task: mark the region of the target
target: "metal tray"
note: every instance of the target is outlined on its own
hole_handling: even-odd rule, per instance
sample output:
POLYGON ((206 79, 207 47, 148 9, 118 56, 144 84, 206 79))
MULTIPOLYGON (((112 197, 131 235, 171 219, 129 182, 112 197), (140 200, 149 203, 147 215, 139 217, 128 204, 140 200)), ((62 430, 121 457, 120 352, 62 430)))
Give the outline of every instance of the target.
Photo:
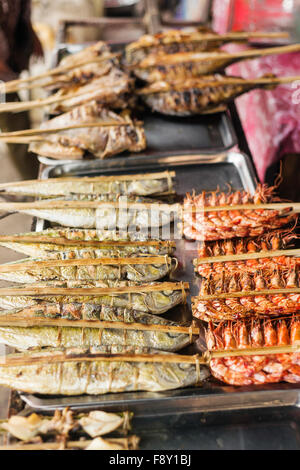
MULTIPOLYGON (((146 417, 170 415, 183 415, 197 413, 230 410, 246 410, 250 408, 262 408, 287 406, 300 407, 300 385, 284 384, 275 384, 260 386, 236 387, 221 384, 213 379, 211 379, 200 388, 190 388, 158 393, 144 392, 132 392, 99 396, 59 397, 46 397, 22 393, 21 397, 32 408, 46 411, 67 406, 78 409, 97 408, 112 410, 119 410, 130 409, 139 417, 146 417)), ((45 168, 41 175, 43 179, 66 176, 82 176, 86 175, 117 174, 128 172, 155 171, 167 169, 176 170, 176 192, 181 198, 189 191, 214 190, 217 186, 222 190, 228 190, 228 184, 235 190, 244 189, 253 193, 255 186, 255 174, 250 160, 246 155, 237 151, 232 151, 210 157, 203 155, 170 156, 149 159, 146 166, 142 157, 131 158, 129 167, 120 159, 120 165, 115 161, 103 161, 101 168, 97 167, 94 162, 90 162, 88 166, 78 163, 45 168)), ((190 295, 197 295, 199 287, 199 280, 195 277, 192 262, 196 255, 196 243, 182 239, 176 241, 176 255, 179 260, 179 270, 174 274, 175 279, 190 282, 190 295)), ((188 308, 181 311, 174 309, 167 314, 168 319, 177 319, 178 314, 185 314, 191 320, 190 301, 189 295, 188 300, 188 308)), ((185 352, 192 353, 202 348, 201 339, 185 352)), ((40 220, 36 228, 40 230, 46 227, 45 222, 40 220)))

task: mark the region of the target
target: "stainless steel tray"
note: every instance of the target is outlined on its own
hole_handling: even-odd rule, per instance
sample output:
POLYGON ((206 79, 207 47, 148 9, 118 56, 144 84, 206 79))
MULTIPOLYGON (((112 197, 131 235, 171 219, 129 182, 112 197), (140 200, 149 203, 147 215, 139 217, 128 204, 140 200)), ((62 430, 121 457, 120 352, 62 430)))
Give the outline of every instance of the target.
MULTIPOLYGON (((200 388, 190 388, 159 393, 143 392, 134 392, 96 396, 62 397, 44 397, 28 394, 21 394, 22 398, 30 407, 46 411, 69 406, 77 409, 98 408, 119 410, 130 409, 139 417, 176 415, 229 410, 246 410, 250 408, 261 408, 290 406, 299 407, 300 401, 300 385, 284 384, 276 384, 260 386, 238 387, 223 385, 211 379, 200 388)), ((40 176, 44 179, 56 177, 110 174, 130 173, 168 169, 176 171, 176 192, 181 198, 189 191, 214 190, 217 186, 222 190, 228 191, 228 183, 234 189, 253 192, 255 188, 255 174, 250 159, 244 154, 237 151, 231 151, 208 158, 206 155, 187 155, 152 158, 145 160, 141 157, 131 158, 129 167, 124 159, 102 161, 100 168, 97 161, 90 162, 86 165, 81 162, 45 168, 40 176)), ((199 281, 194 274, 192 262, 196 255, 196 243, 182 239, 176 241, 176 255, 179 260, 179 268, 175 274, 175 279, 188 281, 190 285, 190 295, 198 294, 199 281)), ((189 296, 187 309, 174 309, 166 315, 171 320, 185 315, 185 319, 191 318, 190 303, 189 296)), ((201 350, 203 345, 201 339, 185 352, 190 353, 201 350)), ((35 229, 40 230, 47 226, 44 221, 40 221, 35 229)))

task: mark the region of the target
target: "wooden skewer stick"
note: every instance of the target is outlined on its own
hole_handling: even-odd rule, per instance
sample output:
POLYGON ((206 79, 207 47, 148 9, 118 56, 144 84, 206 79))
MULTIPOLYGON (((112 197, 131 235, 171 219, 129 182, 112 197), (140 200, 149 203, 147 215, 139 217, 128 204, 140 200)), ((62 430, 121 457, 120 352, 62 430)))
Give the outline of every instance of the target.
POLYGON ((230 85, 254 86, 267 85, 275 85, 286 84, 300 81, 300 76, 295 76, 291 77, 263 77, 255 79, 247 79, 231 77, 226 77, 222 80, 210 81, 206 81, 202 78, 187 80, 184 82, 178 82, 168 83, 164 82, 164 86, 160 86, 159 81, 157 85, 154 84, 136 91, 136 93, 142 95, 167 92, 172 91, 185 91, 185 90, 206 88, 219 87, 230 85))
POLYGON ((19 327, 23 328, 38 327, 49 327, 80 328, 109 329, 126 330, 158 332, 173 333, 191 335, 199 335, 200 329, 192 325, 188 327, 177 325, 150 324, 136 323, 131 323, 118 321, 116 322, 112 321, 92 320, 74 320, 56 319, 36 317, 29 318, 16 315, 0 315, 0 327, 19 327))
POLYGON ((220 51, 206 52, 194 52, 182 54, 182 53, 171 55, 173 54, 157 54, 153 57, 150 56, 143 60, 140 64, 130 66, 133 70, 136 66, 140 69, 145 69, 155 67, 162 65, 181 64, 185 62, 203 62, 207 61, 211 62, 215 60, 216 62, 224 60, 232 61, 238 59, 249 59, 257 57, 286 53, 296 52, 300 50, 300 44, 290 44, 292 45, 260 49, 251 49, 232 53, 221 50, 220 51))
POLYGON ((147 203, 120 202, 110 201, 112 202, 102 201, 79 201, 69 200, 71 201, 63 200, 38 200, 40 201, 15 203, 13 202, 0 202, 0 211, 11 211, 39 209, 65 209, 69 208, 76 209, 82 209, 87 208, 91 209, 104 208, 106 207, 120 209, 127 209, 129 210, 133 209, 142 210, 151 209, 156 211, 173 212, 179 212, 181 207, 180 204, 147 203))
POLYGON ((300 346, 299 341, 291 345, 277 346, 257 348, 250 348, 229 350, 209 351, 204 352, 204 356, 208 364, 211 360, 213 358, 235 357, 240 356, 265 355, 280 354, 300 352, 300 346))
POLYGON ((75 129, 110 127, 133 126, 142 126, 143 124, 142 122, 138 122, 132 123, 134 122, 106 121, 98 121, 100 122, 90 123, 75 124, 53 128, 48 128, 30 129, 5 133, 0 133, 0 139, 2 140, 7 138, 20 137, 35 136, 47 134, 51 134, 63 131, 75 129))
POLYGON ((201 295, 193 298, 192 300, 205 301, 207 300, 222 299, 236 298, 252 296, 274 295, 287 294, 300 294, 300 288, 291 288, 269 289, 262 289, 258 291, 248 291, 232 292, 222 293, 207 295, 201 295))
POLYGON ((292 249, 288 250, 281 250, 267 251, 263 251, 252 253, 235 254, 231 255, 216 256, 206 257, 195 259, 195 266, 203 264, 219 263, 232 262, 251 259, 255 259, 272 258, 282 256, 288 256, 295 257, 300 256, 300 249, 292 249))
POLYGON ((103 247, 101 246, 114 247, 122 246, 120 247, 135 246, 158 246, 175 247, 177 242, 168 240, 166 241, 151 240, 143 241, 115 241, 111 240, 107 241, 87 240, 68 239, 63 237, 32 236, 12 236, 0 235, 0 242, 32 243, 42 243, 59 245, 82 246, 103 247))
MULTIPOLYGON (((51 178, 51 185, 56 183, 61 184, 65 182, 86 182, 91 183, 104 182, 137 181, 166 179, 173 178, 177 175, 175 171, 163 171, 165 172, 151 173, 138 174, 120 175, 107 175, 92 177, 73 177, 51 178)), ((11 187, 26 187, 27 185, 38 184, 44 185, 45 184, 49 184, 49 180, 27 180, 23 181, 19 181, 7 183, 0 184, 0 190, 5 190, 11 187)), ((4 134, 0 132, 0 137, 4 134)))
POLYGON ((71 352, 71 354, 53 351, 51 355, 49 353, 44 355, 40 354, 21 355, 10 355, 0 357, 0 367, 8 367, 48 363, 83 362, 92 362, 96 361, 107 362, 133 362, 156 363, 190 364, 205 364, 206 360, 197 354, 192 356, 175 354, 108 354, 102 353, 78 354, 71 352))
POLYGON ((143 257, 115 258, 102 258, 68 259, 58 260, 54 259, 48 260, 48 259, 36 261, 25 261, 21 263, 9 263, 0 265, 0 273, 6 273, 18 271, 26 271, 27 269, 34 270, 42 268, 53 267, 83 266, 118 265, 137 265, 160 264, 171 264, 172 258, 165 256, 158 256, 154 257, 148 256, 143 257))
POLYGON ((217 206, 208 206, 202 207, 195 205, 190 207, 184 206, 184 212, 188 213, 195 212, 193 213, 210 212, 230 211, 243 210, 262 210, 266 209, 271 210, 279 210, 277 211, 291 209, 295 212, 300 212, 300 203, 290 202, 283 202, 281 203, 272 203, 250 204, 245 204, 217 206))
MULTIPOLYGON (((62 444, 58 442, 47 442, 43 443, 23 443, 7 445, 0 446, 0 451, 10 450, 23 451, 55 450, 58 450, 62 448, 62 444)), ((139 440, 137 436, 133 435, 125 438, 103 438, 106 443, 111 446, 116 445, 118 449, 122 446, 124 450, 129 449, 136 450, 139 440)), ((63 445, 68 449, 72 449, 74 448, 81 449, 85 449, 94 441, 90 440, 68 441, 63 445)))
POLYGON ((69 65, 61 66, 54 68, 42 73, 42 74, 30 76, 25 78, 10 81, 5 83, 6 90, 13 91, 20 89, 19 85, 25 85, 28 83, 40 80, 48 77, 54 75, 58 75, 69 71, 75 69, 94 63, 99 63, 113 58, 118 57, 118 54, 108 54, 98 57, 99 58, 94 57, 84 61, 74 63, 69 65))
POLYGON ((24 288, 0 288, 0 296, 32 296, 36 295, 43 296, 59 295, 78 296, 102 295, 111 294, 136 293, 143 293, 148 292, 184 290, 189 288, 189 283, 185 282, 161 282, 154 285, 149 284, 145 285, 128 286, 118 287, 108 287, 76 288, 52 287, 45 286, 41 287, 36 287, 28 286, 24 288))

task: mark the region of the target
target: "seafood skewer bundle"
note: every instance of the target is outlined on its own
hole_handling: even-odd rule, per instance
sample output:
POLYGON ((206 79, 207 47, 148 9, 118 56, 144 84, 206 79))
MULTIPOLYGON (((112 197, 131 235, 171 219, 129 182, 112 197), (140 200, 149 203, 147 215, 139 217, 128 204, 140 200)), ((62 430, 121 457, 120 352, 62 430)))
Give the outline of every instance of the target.
POLYGON ((163 353, 143 349, 123 348, 114 346, 110 348, 101 347, 94 351, 67 350, 68 351, 50 350, 9 355, 0 363, 0 384, 30 393, 37 393, 49 395, 97 395, 111 392, 148 391, 154 392, 175 389, 201 383, 206 379, 209 373, 202 360, 197 357, 163 353))
POLYGON ((256 79, 245 79, 238 77, 233 77, 215 74, 203 76, 199 78, 192 78, 170 82, 164 81, 158 81, 153 83, 148 86, 137 91, 143 100, 152 110, 166 115, 183 116, 197 115, 206 114, 224 111, 228 103, 243 94, 257 88, 272 89, 282 83, 292 83, 300 77, 285 77, 279 78, 272 76, 266 76, 256 79))
POLYGON ((276 54, 295 52, 300 51, 300 44, 264 49, 254 49, 232 53, 220 50, 209 52, 182 52, 170 54, 151 54, 132 68, 135 75, 142 80, 149 82, 155 82, 164 80, 168 82, 191 79, 222 71, 228 66, 238 61, 261 57, 276 54))
POLYGON ((207 345, 210 351, 228 350, 228 356, 222 357, 212 357, 210 364, 210 369, 213 376, 226 383, 234 385, 245 385, 281 382, 300 383, 300 369, 299 365, 300 353, 286 350, 284 353, 280 353, 280 347, 299 345, 300 333, 300 324, 299 317, 289 319, 269 320, 256 320, 232 322, 225 322, 216 326, 210 325, 206 332, 207 345), (237 349, 241 351, 236 350, 234 356, 230 356, 230 350, 237 349), (265 348, 256 355, 255 348, 265 348), (253 354, 248 354, 251 349, 253 354), (279 347, 278 352, 275 347, 279 347))
POLYGON ((282 205, 280 204, 274 204, 274 209, 270 203, 279 201, 274 194, 275 187, 268 187, 265 185, 258 185, 254 196, 247 192, 241 192, 239 191, 227 193, 217 191, 208 193, 204 192, 198 195, 194 195, 187 194, 184 204, 183 223, 184 223, 183 232, 186 237, 190 239, 202 241, 212 241, 228 239, 239 237, 257 237, 269 231, 281 228, 294 221, 295 221, 295 213, 291 209, 295 205, 287 203, 282 205))
POLYGON ((90 258, 113 257, 123 257, 145 255, 160 256, 167 255, 171 256, 175 248, 175 242, 169 241, 161 241, 157 239, 149 239, 147 233, 139 232, 105 230, 52 228, 37 232, 33 232, 8 236, 0 235, 0 245, 24 254, 35 257, 57 259, 77 259, 90 258))
POLYGON ((63 411, 58 410, 51 416, 39 415, 35 413, 28 416, 11 416, 8 420, 4 420, 0 422, 1 433, 5 433, 9 437, 10 441, 17 441, 5 446, 0 447, 1 450, 61 450, 70 449, 74 450, 78 449, 91 450, 136 450, 140 439, 134 435, 124 437, 131 428, 130 422, 132 417, 131 413, 127 412, 115 414, 97 410, 90 411, 89 413, 75 413, 66 407, 63 411), (79 440, 74 440, 77 435, 79 440))

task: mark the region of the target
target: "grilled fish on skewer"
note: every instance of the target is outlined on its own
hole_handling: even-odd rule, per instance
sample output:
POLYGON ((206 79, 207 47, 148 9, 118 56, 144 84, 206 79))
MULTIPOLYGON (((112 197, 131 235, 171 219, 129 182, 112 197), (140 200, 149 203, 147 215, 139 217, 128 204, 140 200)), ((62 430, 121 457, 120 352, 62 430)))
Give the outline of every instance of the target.
POLYGON ((139 282, 149 282, 164 278, 170 274, 176 267, 176 260, 166 256, 156 257, 148 257, 108 258, 97 258, 99 259, 86 258, 79 260, 48 260, 29 258, 6 264, 0 266, 0 279, 13 282, 28 283, 34 283, 38 281, 77 280, 91 281, 106 280, 129 280, 139 282))
POLYGON ((126 62, 131 65, 136 65, 142 60, 150 54, 172 54, 182 52, 193 52, 212 51, 217 49, 228 42, 232 42, 247 41, 254 37, 261 38, 288 37, 288 33, 272 33, 256 32, 252 33, 242 32, 232 32, 221 35, 217 34, 212 31, 201 31, 169 30, 153 35, 144 35, 137 41, 130 44, 126 47, 126 62))
POLYGON ((0 236, 0 245, 21 253, 34 257, 62 259, 72 259, 109 257, 113 257, 117 256, 122 257, 133 256, 141 254, 146 255, 172 255, 175 247, 175 243, 170 241, 161 241, 153 239, 149 239, 147 234, 143 234, 143 232, 118 231, 82 229, 73 229, 53 228, 38 232, 33 232, 8 236, 0 236))
POLYGON ((148 313, 161 314, 166 312, 175 306, 185 302, 187 285, 180 283, 175 283, 167 282, 143 284, 130 281, 116 281, 96 282, 72 281, 60 282, 56 281, 55 283, 40 283, 33 286, 30 285, 19 287, 12 294, 10 289, 0 289, 0 308, 8 309, 11 308, 24 308, 32 306, 36 306, 44 302, 57 304, 84 303, 114 307, 123 307, 148 313), (91 288, 97 288, 97 291, 90 291, 91 288), (76 289, 75 293, 72 289, 76 289))
MULTIPOLYGON (((151 354, 151 362, 146 362, 145 354, 151 351, 135 351, 128 349, 114 347, 98 349, 100 356, 83 353, 75 355, 74 351, 70 350, 71 362, 66 359, 69 353, 59 354, 57 350, 51 350, 38 353, 25 353, 6 356, 6 361, 0 363, 0 384, 25 392, 46 395, 80 395, 84 394, 93 395, 131 391, 149 391, 154 392, 175 389, 194 385, 202 382, 208 377, 209 373, 206 367, 196 363, 180 363, 180 356, 177 357, 178 363, 168 362, 169 357, 166 353, 164 362, 154 362, 153 354, 151 354), (117 355, 114 361, 111 355, 120 353, 123 355, 117 355), (130 363, 130 357, 134 359, 136 354, 136 361, 130 363), (105 362, 105 352, 110 356, 105 362), (12 365, 13 359, 19 365, 12 365), (53 358, 56 353, 58 360, 53 358), (27 364, 30 359, 31 364, 27 364)), ((173 360, 177 355, 172 355, 173 360)))
POLYGON ((166 172, 145 174, 131 175, 102 176, 98 177, 81 177, 51 178, 51 180, 35 180, 0 184, 0 192, 4 194, 12 194, 37 197, 66 196, 76 194, 121 194, 145 196, 167 194, 173 192, 173 179, 176 173, 167 171, 166 172))
POLYGON ((219 75, 208 75, 200 78, 169 82, 163 81, 155 82, 145 88, 138 91, 144 101, 152 110, 166 115, 185 116, 212 113, 225 109, 226 105, 237 97, 253 89, 258 88, 271 89, 281 83, 290 83, 295 81, 296 77, 287 77, 279 78, 267 76, 251 80, 246 80, 238 77, 234 77, 219 75))
POLYGON ((246 192, 241 193, 240 191, 228 193, 212 192, 207 194, 204 192, 198 195, 194 195, 187 194, 184 204, 184 235, 188 238, 203 241, 211 241, 227 239, 239 237, 259 236, 268 231, 280 228, 294 221, 296 217, 294 213, 288 209, 283 211, 275 210, 259 210, 259 204, 266 202, 276 202, 279 200, 274 195, 275 187, 268 187, 265 185, 258 185, 254 196, 246 192), (222 211, 222 206, 229 206, 239 204, 247 204, 252 203, 257 204, 257 209, 247 210, 242 210, 222 211), (215 207, 220 206, 220 211, 212 212, 203 212, 201 208, 210 206, 215 207))
POLYGON ((148 56, 136 66, 132 67, 134 74, 139 78, 148 82, 153 82, 165 80, 168 82, 197 78, 203 75, 208 75, 222 70, 232 64, 239 61, 275 54, 279 54, 292 52, 300 50, 300 45, 294 45, 262 49, 252 49, 234 53, 230 53, 221 50, 210 52, 183 52, 172 54, 153 54, 148 56))
MULTIPOLYGON (((101 306, 87 306, 83 304, 81 309, 98 313, 101 309, 101 321, 119 321, 125 317, 126 323, 118 325, 118 328, 94 328, 95 321, 89 321, 90 326, 75 326, 73 321, 71 326, 59 324, 61 320, 57 319, 54 326, 49 319, 49 325, 38 325, 38 317, 32 317, 32 327, 27 312, 36 313, 40 318, 42 308, 45 307, 45 311, 55 312, 50 305, 39 305, 38 307, 24 310, 10 310, 1 312, 0 321, 4 318, 9 320, 5 326, 0 326, 0 342, 20 350, 45 347, 62 348, 79 347, 88 348, 113 345, 154 348, 158 350, 174 352, 183 348, 192 342, 192 337, 187 333, 172 331, 162 331, 155 329, 155 325, 163 325, 171 327, 176 327, 180 325, 153 315, 124 309, 117 309, 101 306), (133 321, 149 326, 154 325, 153 330, 142 329, 142 324, 139 329, 129 329, 124 327, 133 321), (17 325, 18 321, 23 325, 25 317, 28 323, 25 327, 17 325)), ((66 305, 64 310, 73 312, 73 305, 66 305)))
POLYGON ((34 153, 53 158, 67 158, 72 159, 83 158, 86 153, 102 159, 125 151, 138 152, 142 150, 146 147, 146 142, 143 128, 139 124, 138 126, 130 119, 129 115, 119 115, 109 110, 104 108, 94 100, 93 102, 76 107, 69 112, 54 118, 42 124, 40 129, 49 129, 53 128, 58 129, 66 125, 79 124, 83 125, 82 129, 77 128, 68 130, 63 130, 53 133, 46 133, 39 136, 44 140, 31 143, 29 150, 34 153), (105 123, 110 122, 119 123, 119 125, 101 127, 101 122, 105 123), (84 124, 89 124, 92 123, 99 123, 99 127, 84 128, 84 124))
POLYGON ((41 218, 63 226, 81 228, 114 229, 119 228, 124 230, 128 227, 137 230, 144 230, 154 227, 161 227, 165 225, 170 225, 174 218, 174 214, 177 215, 179 210, 179 204, 163 204, 156 200, 140 197, 112 195, 106 195, 97 196, 89 195, 78 195, 64 199, 46 200, 29 203, 0 203, 0 210, 11 210, 41 218))
MULTIPOLYGON (((218 350, 223 349, 228 350, 235 349, 258 348, 263 347, 267 349, 276 346, 292 345, 299 342, 300 334, 300 326, 299 317, 290 319, 270 320, 261 320, 239 321, 235 323, 227 322, 214 327, 210 325, 206 332, 206 337, 207 345, 210 350, 218 350)), ((291 352, 285 354, 251 355, 231 356, 220 358, 212 358, 210 362, 210 368, 213 375, 220 380, 226 383, 234 385, 245 385, 269 383, 274 383, 284 381, 292 383, 300 383, 300 371, 299 364, 300 354, 291 352)))

